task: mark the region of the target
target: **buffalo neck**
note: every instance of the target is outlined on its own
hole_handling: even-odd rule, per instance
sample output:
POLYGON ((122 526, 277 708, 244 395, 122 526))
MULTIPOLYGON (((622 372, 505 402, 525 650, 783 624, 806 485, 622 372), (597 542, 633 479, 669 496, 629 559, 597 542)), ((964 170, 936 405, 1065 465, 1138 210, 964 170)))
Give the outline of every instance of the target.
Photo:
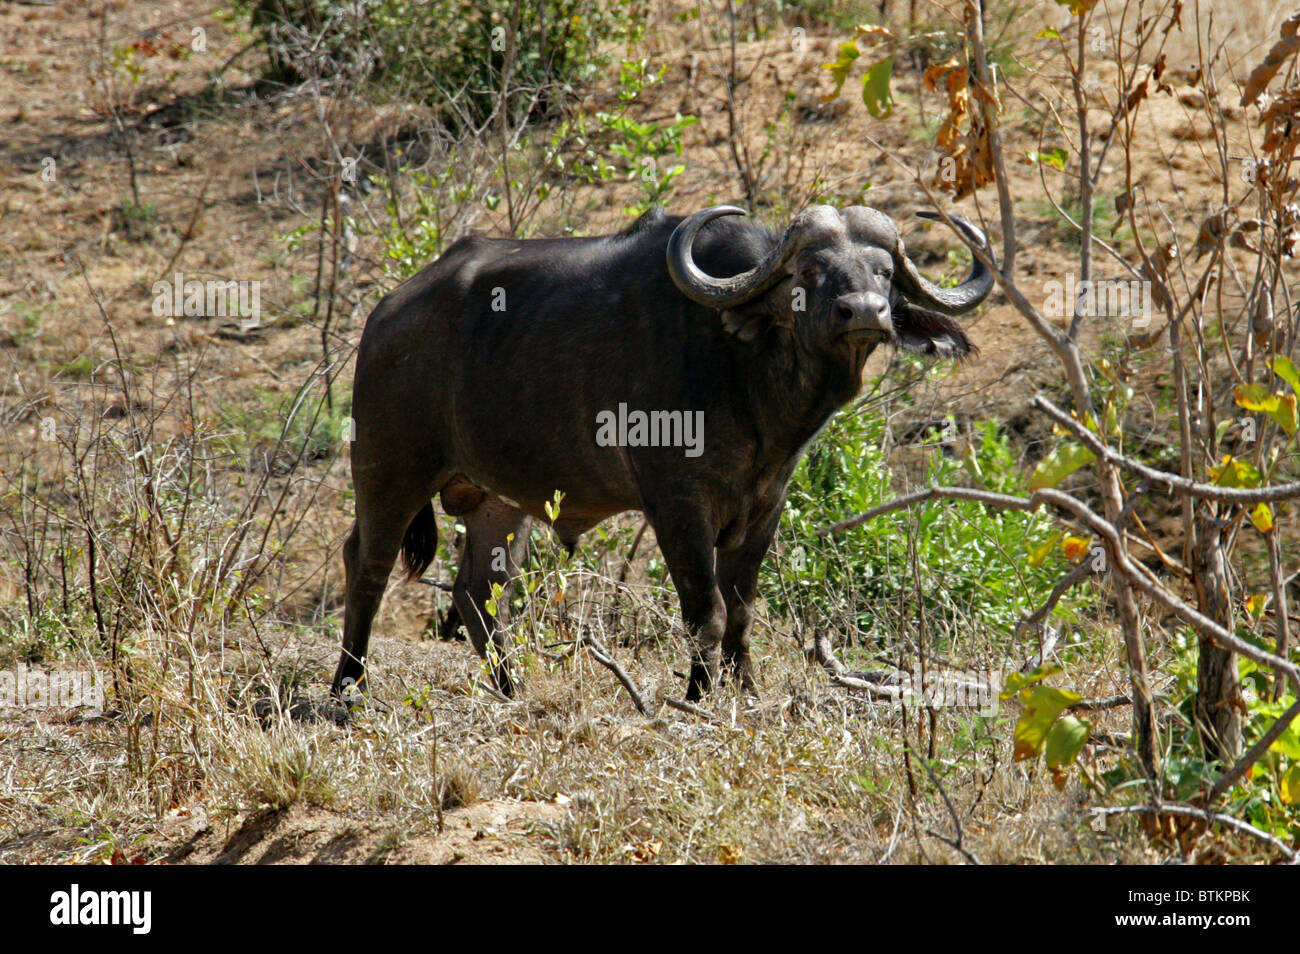
POLYGON ((790 330, 774 327, 749 354, 748 393, 760 444, 787 456, 799 452, 822 429, 833 414, 857 395, 861 388, 862 372, 869 350, 854 352, 850 355, 829 357, 812 351, 790 330))

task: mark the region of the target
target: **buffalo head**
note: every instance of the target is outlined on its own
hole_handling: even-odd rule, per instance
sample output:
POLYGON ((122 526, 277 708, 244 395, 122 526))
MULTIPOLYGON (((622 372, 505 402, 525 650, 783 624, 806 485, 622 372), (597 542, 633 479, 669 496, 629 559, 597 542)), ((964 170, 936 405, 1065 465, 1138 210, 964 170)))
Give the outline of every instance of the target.
MULTIPOLYGON (((888 343, 916 353, 947 357, 967 355, 974 347, 952 317, 975 308, 988 296, 994 282, 991 272, 976 260, 967 278, 955 288, 940 288, 924 278, 908 256, 894 220, 876 209, 856 206, 841 210, 818 204, 799 213, 763 261, 749 271, 725 278, 708 275, 693 261, 692 246, 699 229, 719 217, 745 213, 737 207, 717 206, 690 215, 677 226, 666 249, 669 272, 679 291, 694 301, 722 311, 726 328, 747 341, 770 323, 785 326, 814 354, 839 353, 856 357, 859 363, 879 344, 888 343)), ((985 245, 983 232, 955 215, 953 220, 973 243, 985 245)), ((936 219, 935 213, 918 213, 936 219)))

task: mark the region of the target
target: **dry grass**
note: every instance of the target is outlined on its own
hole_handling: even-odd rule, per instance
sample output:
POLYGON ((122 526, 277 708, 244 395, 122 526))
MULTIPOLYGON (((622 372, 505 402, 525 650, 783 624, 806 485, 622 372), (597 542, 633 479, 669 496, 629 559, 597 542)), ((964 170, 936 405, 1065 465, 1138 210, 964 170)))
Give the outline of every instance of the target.
MULTIPOLYGON (((320 159, 314 104, 302 96, 253 97, 251 60, 225 75, 218 102, 200 102, 209 61, 150 59, 128 116, 142 123, 141 190, 157 209, 142 239, 121 220, 127 173, 95 86, 98 22, 89 7, 25 8, 9 4, 0 21, 24 47, 6 52, 0 107, 13 135, 0 159, 6 183, 0 255, 16 267, 0 277, 6 501, 34 501, 31 485, 54 488, 45 501, 68 512, 91 486, 72 475, 66 448, 39 441, 41 419, 52 414, 126 448, 132 400, 146 410, 163 474, 199 459, 186 435, 228 447, 191 512, 185 564, 170 569, 155 526, 151 552, 106 644, 86 609, 83 540, 43 535, 41 507, 17 508, 0 589, 4 626, 0 660, 93 667, 121 682, 108 714, 0 711, 0 862, 215 860, 674 862, 1160 862, 1189 855, 1147 840, 1133 820, 1094 832, 1088 810, 1099 796, 1076 776, 1059 792, 1043 770, 1011 762, 1013 705, 986 720, 965 709, 898 709, 874 705, 806 663, 797 629, 841 621, 783 620, 761 608, 755 644, 761 696, 751 701, 724 689, 708 700, 709 719, 671 709, 686 651, 652 538, 620 581, 636 519, 611 521, 609 535, 566 566, 566 602, 556 605, 558 556, 541 547, 538 591, 513 624, 528 681, 521 700, 504 703, 482 689, 480 665, 465 644, 414 640, 447 595, 424 586, 395 587, 376 620, 370 705, 343 728, 322 717, 341 616, 339 544, 351 518, 344 455, 295 462, 256 428, 318 368, 320 330, 304 317, 317 246, 290 247, 281 237, 316 220, 319 181, 301 171, 320 159), (178 249, 186 272, 264 280, 275 323, 252 339, 233 338, 215 320, 160 325, 148 310, 150 284, 178 249), (240 522, 272 530, 264 572, 236 612, 226 612, 201 563, 240 522), (25 568, 50 574, 71 551, 73 626, 31 631, 25 568), (597 635, 655 703, 652 717, 638 716, 614 677, 583 652, 565 654, 577 634, 597 635), (153 107, 192 98, 201 108, 174 125, 144 122, 153 107), (58 155, 63 177, 55 189, 38 184, 39 159, 58 155), (115 363, 107 328, 118 334, 127 359, 115 363), (17 540, 41 544, 23 567, 17 540), (200 195, 208 208, 182 239, 200 195)), ((840 38, 827 30, 802 54, 780 37, 741 45, 742 70, 761 63, 744 89, 743 132, 758 155, 789 91, 804 121, 777 124, 785 150, 770 175, 774 219, 812 197, 855 195, 870 182, 870 203, 902 214, 923 201, 865 141, 868 135, 917 158, 926 149, 909 122, 875 123, 860 109, 820 110, 828 79, 816 69, 840 38)), ((722 45, 702 43, 679 3, 654 4, 645 49, 674 65, 646 113, 696 112, 673 205, 682 209, 734 198, 736 187, 720 104, 722 45)), ((1055 384, 1047 352, 1004 307, 992 307, 972 324, 984 357, 916 388, 894 422, 996 418, 1018 433, 1026 462, 1036 433, 1013 423, 1031 390, 1055 384)), ((1187 114, 1172 100, 1156 111, 1151 146, 1138 157, 1149 190, 1172 199, 1215 184, 1191 159, 1203 144, 1176 135, 1187 114)), ((142 500, 131 454, 106 455, 90 520, 120 566, 138 566, 127 529, 142 500)), ((364 234, 340 300, 331 351, 343 382, 363 315, 391 281, 378 265, 379 241, 364 234)), ((1091 698, 1122 692, 1127 678, 1104 607, 1084 639, 1067 647, 1062 683, 1091 698)), ((1029 242, 1022 254, 1027 273, 1057 277, 1073 265, 1056 224, 1035 205, 1038 172, 1019 165, 1012 171, 1029 242)), ((638 186, 575 187, 569 214, 549 206, 539 218, 542 230, 619 228, 638 186)), ((959 613, 939 638, 961 658, 1013 669, 1029 652, 959 613)), ((1233 34, 1227 52, 1249 64, 1283 15, 1265 0, 1214 5, 1233 34)), ((358 142, 373 143, 420 116, 397 105, 368 111, 347 100, 329 104, 358 142)), ((176 5, 108 3, 115 36, 137 36, 176 5)), ((915 660, 925 643, 907 603, 875 606, 880 618, 898 620, 897 647, 915 660)), ((1025 41, 1026 88, 1061 83, 1047 43, 1025 41)), ((1255 844, 1208 835, 1189 857, 1259 861, 1255 844)), ((197 8, 217 60, 235 53, 241 40, 197 8)), ((1116 750, 1094 744, 1081 759, 1094 781, 1123 760, 1116 750)), ((1152 664, 1162 669, 1174 654, 1167 633, 1153 625, 1152 664)), ((1126 711, 1099 714, 1098 729, 1127 732, 1126 711)), ((913 247, 941 256, 948 243, 918 233, 913 247)), ((1169 58, 1192 61, 1196 44, 1182 37, 1169 58)), ((356 211, 358 222, 383 215, 378 196, 356 211)), ((917 91, 917 77, 899 74, 900 102, 917 91)), ((449 580, 448 556, 441 552, 429 575, 449 580)), ((487 232, 501 223, 482 211, 473 226, 487 232)))
MULTIPOLYGON (((137 678, 150 689, 133 726, 124 715, 73 725, 30 715, 5 723, 0 754, 7 766, 0 855, 5 860, 96 860, 117 851, 163 860, 196 832, 175 819, 203 818, 210 831, 238 831, 247 820, 294 807, 372 827, 371 844, 431 835, 477 802, 558 803, 568 810, 542 823, 543 856, 560 861, 812 862, 955 861, 962 857, 942 841, 957 831, 937 789, 941 784, 958 812, 965 850, 984 861, 1138 860, 1127 840, 1090 832, 1079 789, 1056 793, 1045 776, 1006 764, 1007 713, 983 722, 970 711, 937 710, 932 731, 924 709, 907 712, 874 706, 852 692, 828 686, 820 669, 809 669, 787 640, 761 643, 762 697, 758 703, 723 692, 709 701, 712 722, 659 705, 653 718, 638 717, 610 674, 581 653, 564 663, 532 666, 524 699, 503 704, 480 690, 478 666, 460 646, 379 639, 375 648, 372 705, 347 728, 273 715, 264 723, 245 706, 225 703, 253 675, 267 683, 285 675, 274 668, 223 672, 215 655, 202 657, 195 705, 186 678, 163 676, 138 659, 137 678), (928 747, 933 730, 935 778, 929 779, 916 755, 928 747), (910 770, 903 745, 913 747, 910 770)), ((670 669, 681 653, 672 645, 644 650, 628 668, 641 684, 679 693, 670 669)), ((332 664, 333 646, 321 639, 302 658, 303 674, 319 686, 332 664)))

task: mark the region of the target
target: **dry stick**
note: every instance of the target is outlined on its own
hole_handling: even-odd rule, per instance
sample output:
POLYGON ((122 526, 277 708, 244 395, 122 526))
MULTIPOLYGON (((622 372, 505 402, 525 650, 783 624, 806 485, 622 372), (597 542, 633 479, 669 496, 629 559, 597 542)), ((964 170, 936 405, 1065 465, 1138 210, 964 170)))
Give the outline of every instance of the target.
POLYGON ((1105 816, 1131 814, 1159 815, 1163 814, 1183 816, 1221 824, 1242 833, 1248 834, 1267 843, 1283 854, 1293 864, 1300 860, 1300 854, 1278 838, 1234 817, 1187 805, 1165 803, 1160 805, 1120 806, 1094 809, 1095 813, 1105 816))
POLYGON ((828 637, 823 631, 814 630, 813 646, 804 652, 811 659, 815 659, 828 673, 833 683, 846 688, 864 691, 873 697, 895 702, 901 698, 901 692, 897 687, 881 686, 850 672, 846 666, 835 656, 828 637))
POLYGON ((1100 711, 1131 704, 1132 698, 1130 694, 1120 694, 1095 700, 1084 700, 1066 707, 1067 710, 1076 711, 1100 711))
POLYGON ((936 787, 953 822, 956 832, 955 839, 950 839, 927 827, 924 831, 931 836, 945 843, 965 857, 971 864, 982 865, 981 861, 971 852, 963 847, 963 830, 958 816, 944 788, 930 764, 931 759, 921 759, 932 782, 936 787))
POLYGON ((585 634, 580 641, 596 661, 614 673, 629 694, 637 710, 643 715, 650 715, 650 711, 639 689, 623 668, 601 644, 593 637, 585 634))
POLYGON ((1283 713, 1258 741, 1247 750, 1225 775, 1220 778, 1211 789, 1209 799, 1214 800, 1224 794, 1264 754, 1300 713, 1300 701, 1297 701, 1283 713))
POLYGON ((690 702, 669 697, 664 699, 665 704, 674 709, 694 715, 712 724, 726 726, 724 722, 703 708, 690 702))
MULTIPOLYGON (((1278 655, 1289 659, 1289 634, 1288 605, 1286 588, 1282 580, 1281 551, 1280 536, 1275 526, 1267 535, 1270 563, 1270 577, 1274 600, 1275 646, 1278 655)), ((1284 682, 1279 676, 1275 681, 1273 696, 1274 702, 1280 701, 1284 691, 1284 682)))
POLYGON ((214 172, 209 172, 203 183, 190 218, 182 234, 177 247, 160 275, 160 280, 165 280, 185 247, 193 236, 193 231, 199 215, 203 210, 205 197, 214 172))
POLYGON ((626 583, 628 574, 630 571, 634 561, 640 544, 648 526, 648 519, 643 519, 639 528, 634 538, 619 576, 619 583, 626 583))
MULTIPOLYGON (((907 690, 902 686, 890 685, 885 682, 894 673, 851 671, 835 656, 828 637, 823 631, 815 630, 812 646, 803 650, 809 661, 816 661, 826 670, 832 683, 842 687, 866 692, 875 699, 897 704, 902 701, 907 690)), ((977 681, 961 683, 957 687, 972 688, 981 691, 998 688, 977 681)), ((1022 671, 1029 671, 1039 663, 1025 665, 1022 671)), ((1055 644, 1053 639, 1048 645, 1046 652, 1050 653, 1055 644)))
POLYGON ((1045 603, 1032 614, 1022 619, 1016 628, 1015 635, 1018 640, 1027 629, 1041 625, 1057 604, 1064 593, 1088 577, 1093 573, 1091 560, 1084 559, 1056 584, 1045 603))
POLYGON ((1300 482, 1257 488, 1230 488, 1196 482, 1187 478, 1153 468, 1125 456, 1109 447, 1093 432, 1039 394, 1032 403, 1055 421, 1070 430, 1090 451, 1147 480, 1196 497, 1222 502, 1243 504, 1286 500, 1300 498, 1300 482))
MULTIPOLYGON (((1021 621, 1017 626, 1015 636, 1019 639, 1027 628, 1041 625, 1067 590, 1071 588, 1092 573, 1092 560, 1085 560, 1058 582, 1044 604, 1032 614, 1021 621)), ((1148 485, 1145 481, 1126 503, 1116 522, 1118 527, 1122 529, 1128 517, 1132 515, 1137 502, 1147 493, 1148 485)), ((1047 653, 1045 649, 1040 655, 1040 666, 1047 653)))

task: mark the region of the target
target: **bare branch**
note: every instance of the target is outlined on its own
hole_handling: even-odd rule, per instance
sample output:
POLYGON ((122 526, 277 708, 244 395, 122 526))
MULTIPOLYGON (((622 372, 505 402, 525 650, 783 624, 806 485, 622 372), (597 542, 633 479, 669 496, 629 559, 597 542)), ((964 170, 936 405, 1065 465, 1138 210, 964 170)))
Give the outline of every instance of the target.
POLYGON ((1150 467, 1119 453, 1106 445, 1097 435, 1039 394, 1033 400, 1034 405, 1062 426, 1067 428, 1093 453, 1151 482, 1194 496, 1221 502, 1243 504, 1286 500, 1300 498, 1300 482, 1259 488, 1230 488, 1196 482, 1187 478, 1150 467))
POLYGON ((1251 748, 1247 750, 1230 770, 1215 783, 1210 792, 1209 800, 1215 800, 1227 791, 1270 747, 1300 713, 1300 701, 1297 701, 1282 714, 1251 748))

